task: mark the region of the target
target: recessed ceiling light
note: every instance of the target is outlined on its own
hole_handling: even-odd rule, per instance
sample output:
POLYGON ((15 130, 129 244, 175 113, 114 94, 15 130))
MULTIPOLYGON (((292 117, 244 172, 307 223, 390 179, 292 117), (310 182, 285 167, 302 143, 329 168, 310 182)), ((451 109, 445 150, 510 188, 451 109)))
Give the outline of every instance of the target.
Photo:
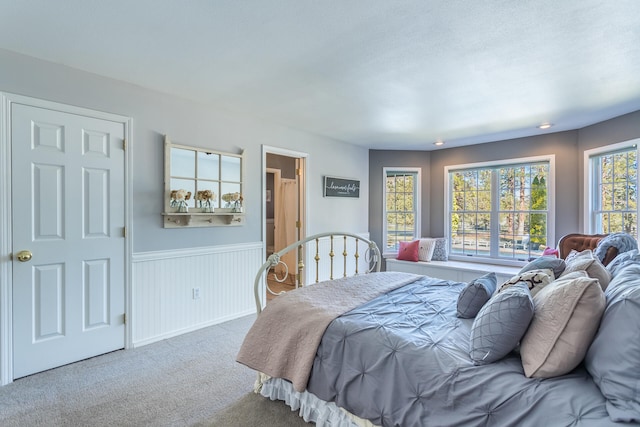
POLYGON ((554 125, 551 123, 543 123, 537 126, 540 129, 548 129, 554 125))
POLYGON ((434 142, 434 145, 439 146, 445 145, 444 144, 444 142, 442 141, 438 141, 434 142))

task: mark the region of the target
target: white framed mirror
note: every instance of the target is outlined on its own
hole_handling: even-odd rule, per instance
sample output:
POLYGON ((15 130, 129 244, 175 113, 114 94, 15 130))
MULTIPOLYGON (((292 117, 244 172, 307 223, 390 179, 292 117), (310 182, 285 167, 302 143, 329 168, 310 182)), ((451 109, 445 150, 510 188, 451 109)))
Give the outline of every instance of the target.
POLYGON ((204 215, 208 218, 198 218, 205 223, 198 226, 215 225, 230 224, 234 222, 240 223, 239 217, 244 212, 243 185, 243 154, 234 154, 180 144, 173 143, 165 135, 165 191, 164 214, 169 223, 173 222, 179 225, 191 225, 193 215, 204 215), (213 216, 233 216, 233 218, 217 219, 213 216))

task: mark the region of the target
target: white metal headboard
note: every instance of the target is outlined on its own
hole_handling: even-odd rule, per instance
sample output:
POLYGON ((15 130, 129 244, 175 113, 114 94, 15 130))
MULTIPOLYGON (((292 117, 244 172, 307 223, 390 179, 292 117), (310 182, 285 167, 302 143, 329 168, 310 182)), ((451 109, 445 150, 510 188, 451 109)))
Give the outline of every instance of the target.
POLYGON ((330 281, 335 278, 333 274, 341 269, 337 261, 341 261, 342 270, 340 278, 352 275, 365 274, 375 271, 379 273, 381 257, 380 252, 375 242, 362 236, 348 232, 327 232, 313 235, 296 242, 269 256, 266 262, 260 267, 254 282, 254 291, 257 313, 261 313, 263 305, 261 288, 260 284, 264 281, 267 292, 273 295, 281 295, 287 291, 275 292, 270 289, 265 272, 280 264, 284 266, 285 272, 283 277, 274 276, 277 282, 284 282, 289 275, 288 266, 280 259, 284 254, 297 249, 297 272, 295 282, 295 288, 303 286, 304 251, 312 249, 315 263, 315 282, 320 282, 320 265, 328 263, 330 281), (359 263, 361 256, 366 264, 364 271, 359 271, 359 263), (321 251, 321 246, 325 247, 328 242, 328 252, 321 251), (352 272, 349 268, 353 268, 352 272))

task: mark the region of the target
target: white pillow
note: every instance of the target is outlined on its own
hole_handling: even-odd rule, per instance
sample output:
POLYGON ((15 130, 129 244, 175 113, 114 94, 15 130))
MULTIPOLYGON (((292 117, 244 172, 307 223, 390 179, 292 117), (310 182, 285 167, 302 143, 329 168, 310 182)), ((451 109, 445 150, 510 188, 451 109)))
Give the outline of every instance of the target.
POLYGON ((525 282, 527 285, 532 297, 536 295, 543 288, 555 280, 554 273, 552 269, 537 269, 533 270, 529 270, 518 274, 502 284, 498 290, 499 293, 519 282, 525 282))
POLYGON ((434 251, 436 242, 432 239, 422 238, 419 241, 419 249, 418 253, 419 261, 431 261, 434 251))
POLYGON ((533 299, 535 310, 533 319, 521 342, 520 351, 524 372, 527 377, 548 378, 563 375, 574 369, 584 358, 598 329, 606 304, 605 297, 597 279, 588 277, 585 271, 577 271, 562 276, 542 289, 533 299))
POLYGON ((592 250, 588 249, 580 252, 572 250, 565 260, 566 268, 560 277, 563 277, 570 273, 577 271, 586 271, 587 275, 592 278, 598 279, 600 285, 603 290, 605 290, 609 284, 611 277, 610 273, 607 269, 593 253, 592 250))

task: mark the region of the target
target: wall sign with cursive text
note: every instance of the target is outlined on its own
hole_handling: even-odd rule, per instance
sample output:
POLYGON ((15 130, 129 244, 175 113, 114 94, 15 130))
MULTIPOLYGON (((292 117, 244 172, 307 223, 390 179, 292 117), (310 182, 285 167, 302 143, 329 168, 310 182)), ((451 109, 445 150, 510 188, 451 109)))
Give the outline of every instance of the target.
POLYGON ((346 197, 359 198, 360 186, 360 181, 358 180, 348 179, 335 177, 325 176, 324 181, 324 197, 346 197))

